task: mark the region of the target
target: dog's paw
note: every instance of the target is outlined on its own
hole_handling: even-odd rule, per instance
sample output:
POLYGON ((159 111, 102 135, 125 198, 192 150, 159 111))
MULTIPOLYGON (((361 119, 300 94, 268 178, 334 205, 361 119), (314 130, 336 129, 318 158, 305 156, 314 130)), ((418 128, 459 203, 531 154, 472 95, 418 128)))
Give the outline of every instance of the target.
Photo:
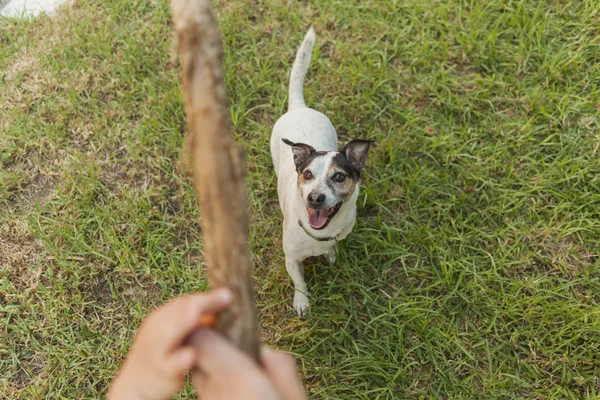
POLYGON ((294 309, 295 309, 299 317, 307 314, 309 306, 310 306, 310 302, 308 298, 305 294, 298 291, 295 291, 293 302, 294 309))
POLYGON ((331 264, 335 264, 337 260, 334 252, 331 252, 327 254, 327 259, 331 264))
POLYGON ((337 260, 336 256, 336 252, 335 247, 333 247, 326 253, 326 257, 330 264, 335 264, 337 260))

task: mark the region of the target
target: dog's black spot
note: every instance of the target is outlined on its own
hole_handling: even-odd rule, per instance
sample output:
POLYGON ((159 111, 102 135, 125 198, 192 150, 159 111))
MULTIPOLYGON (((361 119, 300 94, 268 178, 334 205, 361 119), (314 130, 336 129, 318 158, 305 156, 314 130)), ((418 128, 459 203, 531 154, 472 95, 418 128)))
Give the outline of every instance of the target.
POLYGON ((350 142, 343 147, 332 159, 329 176, 327 183, 337 198, 345 200, 351 196, 354 192, 357 184, 361 176, 361 171, 365 164, 367 154, 373 141, 362 140, 358 139, 350 142), (342 182, 336 182, 333 177, 340 171, 348 177, 342 182))
POLYGON ((334 167, 344 172, 348 177, 350 179, 356 182, 360 179, 361 170, 348 160, 344 153, 340 153, 336 154, 332 159, 332 168, 334 167))
POLYGON ((332 158, 332 162, 329 168, 328 175, 327 184, 336 198, 344 201, 352 196, 356 188, 356 185, 360 178, 360 170, 354 167, 347 159, 343 153, 338 153, 332 158), (341 182, 335 181, 334 176, 339 173, 345 175, 346 179, 341 182))

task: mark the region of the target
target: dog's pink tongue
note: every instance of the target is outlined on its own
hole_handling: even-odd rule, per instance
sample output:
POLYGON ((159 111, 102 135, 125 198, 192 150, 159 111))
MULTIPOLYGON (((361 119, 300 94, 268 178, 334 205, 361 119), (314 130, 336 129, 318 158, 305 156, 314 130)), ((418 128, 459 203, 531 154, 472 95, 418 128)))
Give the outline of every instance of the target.
POLYGON ((307 208, 308 216, 308 220, 311 227, 315 229, 319 229, 323 227, 327 223, 329 211, 328 210, 320 209, 318 210, 307 208))

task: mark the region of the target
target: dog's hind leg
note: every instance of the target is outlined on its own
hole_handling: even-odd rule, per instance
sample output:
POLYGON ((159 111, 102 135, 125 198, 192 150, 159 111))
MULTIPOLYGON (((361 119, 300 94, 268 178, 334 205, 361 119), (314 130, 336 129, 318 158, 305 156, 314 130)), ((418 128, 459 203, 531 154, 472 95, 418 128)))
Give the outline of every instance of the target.
POLYGON ((307 313, 310 302, 308 298, 308 291, 306 283, 304 279, 304 268, 301 261, 294 260, 286 256, 286 269, 294 284, 295 291, 293 301, 293 305, 298 315, 301 316, 307 313))

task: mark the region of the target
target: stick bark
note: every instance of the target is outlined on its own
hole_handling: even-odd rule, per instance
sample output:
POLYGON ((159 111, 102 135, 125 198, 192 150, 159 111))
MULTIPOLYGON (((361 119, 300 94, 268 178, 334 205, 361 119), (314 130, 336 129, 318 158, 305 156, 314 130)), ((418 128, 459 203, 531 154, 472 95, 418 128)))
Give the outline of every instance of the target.
POLYGON ((233 140, 222 67, 222 45, 220 33, 209 0, 170 0, 181 61, 181 73, 188 129, 184 156, 192 173, 194 185, 200 204, 203 247, 212 288, 227 287, 232 291, 234 298, 231 308, 218 316, 217 329, 230 339, 233 343, 259 361, 259 343, 256 312, 253 296, 250 257, 248 247, 248 218, 247 197, 244 172, 243 150, 233 140))

